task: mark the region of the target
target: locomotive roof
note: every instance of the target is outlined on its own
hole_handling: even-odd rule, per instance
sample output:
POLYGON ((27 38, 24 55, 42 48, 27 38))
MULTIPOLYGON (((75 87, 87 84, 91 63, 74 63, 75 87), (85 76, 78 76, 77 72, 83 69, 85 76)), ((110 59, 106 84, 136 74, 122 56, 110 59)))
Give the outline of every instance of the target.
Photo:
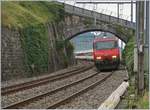
POLYGON ((112 37, 114 38, 96 38, 95 37, 94 42, 103 41, 117 41, 119 39, 112 37))

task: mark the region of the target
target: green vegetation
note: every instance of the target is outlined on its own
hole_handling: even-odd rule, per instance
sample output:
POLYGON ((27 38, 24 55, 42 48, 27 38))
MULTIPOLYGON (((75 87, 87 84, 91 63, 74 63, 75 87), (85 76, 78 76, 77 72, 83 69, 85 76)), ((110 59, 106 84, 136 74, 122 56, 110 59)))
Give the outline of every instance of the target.
POLYGON ((48 39, 47 30, 45 26, 43 25, 37 25, 35 28, 35 26, 33 27, 31 26, 27 28, 22 29, 21 34, 22 34, 21 38, 22 44, 22 48, 24 49, 25 57, 25 63, 28 71, 36 73, 40 72, 44 72, 47 71, 48 65, 48 39))
POLYGON ((131 36, 128 42, 125 47, 125 48, 123 52, 123 56, 128 70, 130 76, 131 75, 133 74, 133 70, 134 56, 134 42, 135 44, 134 40, 134 36, 131 36))
MULTIPOLYGON (((135 98, 136 99, 129 97, 128 98, 128 109, 135 109, 133 108, 138 109, 149 109, 149 92, 147 91, 146 90, 144 96, 135 98)), ((130 91, 131 91, 131 87, 130 86, 130 91)), ((134 89, 133 86, 132 89, 134 89)), ((132 90, 132 91, 136 91, 134 90, 132 90)))
POLYGON ((66 51, 67 49, 67 55, 69 59, 72 55, 74 49, 73 45, 69 42, 66 42, 65 45, 66 51))
POLYGON ((136 74, 133 72, 134 60, 134 43, 135 45, 134 35, 129 37, 131 39, 129 39, 123 52, 123 56, 125 60, 126 65, 128 70, 130 81, 130 86, 128 90, 128 108, 133 109, 133 108, 144 109, 148 109, 149 107, 149 103, 148 88, 148 77, 149 76, 145 75, 145 84, 146 85, 145 92, 144 96, 140 97, 142 96, 137 96, 137 92, 136 94, 137 90, 135 80, 136 80, 135 78, 136 74), (130 97, 133 95, 135 95, 134 97, 130 97))
POLYGON ((85 23, 83 24, 89 26, 93 24, 93 20, 89 18, 88 19, 84 19, 83 23, 85 23))
POLYGON ((138 109, 148 109, 149 107, 149 93, 150 92, 146 91, 143 97, 138 98, 138 100, 136 104, 138 109))
POLYGON ((65 67, 67 67, 69 63, 69 60, 73 60, 70 58, 72 58, 72 54, 74 49, 73 45, 68 41, 65 41, 67 42, 60 40, 62 41, 58 40, 60 41, 56 40, 56 49, 58 53, 60 53, 62 58, 64 59, 64 63, 65 67), (66 56, 63 51, 65 50, 63 50, 65 47, 66 51, 66 56))
POLYGON ((125 28, 119 25, 116 25, 115 27, 117 32, 126 36, 127 38, 128 36, 128 42, 127 42, 124 50, 123 51, 123 59, 127 67, 129 74, 130 75, 134 74, 133 73, 133 69, 134 57, 134 43, 135 45, 134 38, 134 31, 133 30, 125 29, 123 29, 125 28))
MULTIPOLYGON (((32 73, 48 72, 48 67, 49 59, 51 59, 52 58, 48 58, 49 54, 55 53, 53 51, 59 51, 57 52, 65 58, 59 60, 64 60, 63 64, 68 65, 68 59, 64 52, 64 43, 56 45, 55 44, 53 49, 49 49, 49 41, 48 37, 52 37, 48 34, 48 25, 51 25, 52 23, 56 23, 58 24, 59 22, 64 20, 64 17, 65 13, 63 9, 63 5, 61 5, 55 2, 39 1, 3 1, 2 4, 2 26, 7 27, 10 29, 15 29, 19 31, 21 35, 20 37, 22 45, 23 51, 24 49, 25 60, 25 64, 27 72, 32 73), (53 50, 52 52, 48 51, 53 50), (58 49, 61 48, 60 50, 58 49)), ((69 57, 70 55, 73 50, 69 50, 69 54, 67 54, 69 57)), ((70 45, 66 47, 72 49, 73 49, 71 45, 70 45)), ((62 38, 63 37, 59 37, 59 40, 62 40, 62 38)), ((63 34, 61 33, 56 33, 60 36, 59 34, 63 34)), ((54 36, 54 40, 56 40, 55 37, 55 33, 54 36)))
POLYGON ((59 5, 53 2, 49 2, 31 1, 3 1, 2 4, 2 25, 10 27, 12 27, 17 28, 15 27, 24 28, 32 25, 44 24, 48 22, 50 22, 62 19, 64 11, 63 10, 63 6, 61 5, 59 5))

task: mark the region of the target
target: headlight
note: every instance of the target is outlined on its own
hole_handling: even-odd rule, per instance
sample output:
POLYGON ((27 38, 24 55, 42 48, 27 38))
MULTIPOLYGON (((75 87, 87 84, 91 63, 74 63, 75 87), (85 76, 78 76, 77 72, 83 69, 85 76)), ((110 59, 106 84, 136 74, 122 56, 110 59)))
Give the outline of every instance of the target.
POLYGON ((112 56, 112 58, 117 58, 117 56, 112 56))
POLYGON ((99 60, 103 58, 101 56, 97 56, 99 57, 97 57, 95 58, 99 60))

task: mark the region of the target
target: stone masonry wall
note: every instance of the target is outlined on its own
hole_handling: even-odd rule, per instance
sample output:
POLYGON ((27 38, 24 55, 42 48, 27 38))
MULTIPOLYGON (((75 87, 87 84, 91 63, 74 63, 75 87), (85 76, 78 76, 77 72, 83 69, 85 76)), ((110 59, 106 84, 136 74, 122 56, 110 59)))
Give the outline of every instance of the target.
POLYGON ((74 59, 73 54, 72 52, 72 56, 68 57, 67 55, 67 51, 69 50, 63 49, 64 50, 58 49, 56 49, 56 45, 54 41, 65 39, 61 37, 65 37, 63 34, 64 30, 63 29, 64 24, 62 23, 58 24, 54 23, 53 24, 49 24, 48 29, 48 35, 49 39, 48 43, 49 47, 48 53, 49 55, 48 71, 46 72, 41 72, 37 74, 35 73, 31 73, 27 70, 25 62, 25 52, 23 48, 22 49, 21 38, 20 40, 21 36, 18 30, 14 30, 4 27, 2 27, 1 34, 2 35, 1 40, 1 58, 1 67, 2 75, 1 73, 2 81, 5 81, 15 79, 19 79, 21 78, 33 76, 40 75, 53 72, 67 67, 68 66, 70 66, 74 64, 74 59), (61 26, 62 30, 58 30, 61 26), (61 57, 60 55, 61 53, 61 57), (31 74, 33 75, 30 75, 31 74))
POLYGON ((23 51, 21 47, 21 43, 18 31, 7 29, 9 28, 2 27, 1 30, 1 73, 2 81, 7 80, 14 78, 17 79, 15 78, 23 77, 25 75, 25 71, 24 67, 23 58, 24 56, 23 51))

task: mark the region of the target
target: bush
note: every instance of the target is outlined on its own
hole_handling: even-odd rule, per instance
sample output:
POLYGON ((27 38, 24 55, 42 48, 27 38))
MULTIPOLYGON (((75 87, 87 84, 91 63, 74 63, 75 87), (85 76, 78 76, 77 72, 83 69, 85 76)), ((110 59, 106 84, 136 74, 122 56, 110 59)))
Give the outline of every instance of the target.
POLYGON ((134 42, 135 44, 134 40, 134 36, 131 36, 125 47, 125 48, 123 52, 123 57, 125 60, 126 65, 129 73, 131 75, 133 73, 134 59, 134 42))
POLYGON ((21 31, 22 33, 21 39, 22 43, 22 47, 24 50, 25 56, 26 60, 25 58, 25 63, 27 67, 27 70, 31 72, 40 72, 47 71, 48 67, 48 37, 47 33, 46 29, 47 30, 45 26, 43 25, 38 25, 35 27, 36 26, 32 27, 33 26, 26 28, 25 28, 21 31))

